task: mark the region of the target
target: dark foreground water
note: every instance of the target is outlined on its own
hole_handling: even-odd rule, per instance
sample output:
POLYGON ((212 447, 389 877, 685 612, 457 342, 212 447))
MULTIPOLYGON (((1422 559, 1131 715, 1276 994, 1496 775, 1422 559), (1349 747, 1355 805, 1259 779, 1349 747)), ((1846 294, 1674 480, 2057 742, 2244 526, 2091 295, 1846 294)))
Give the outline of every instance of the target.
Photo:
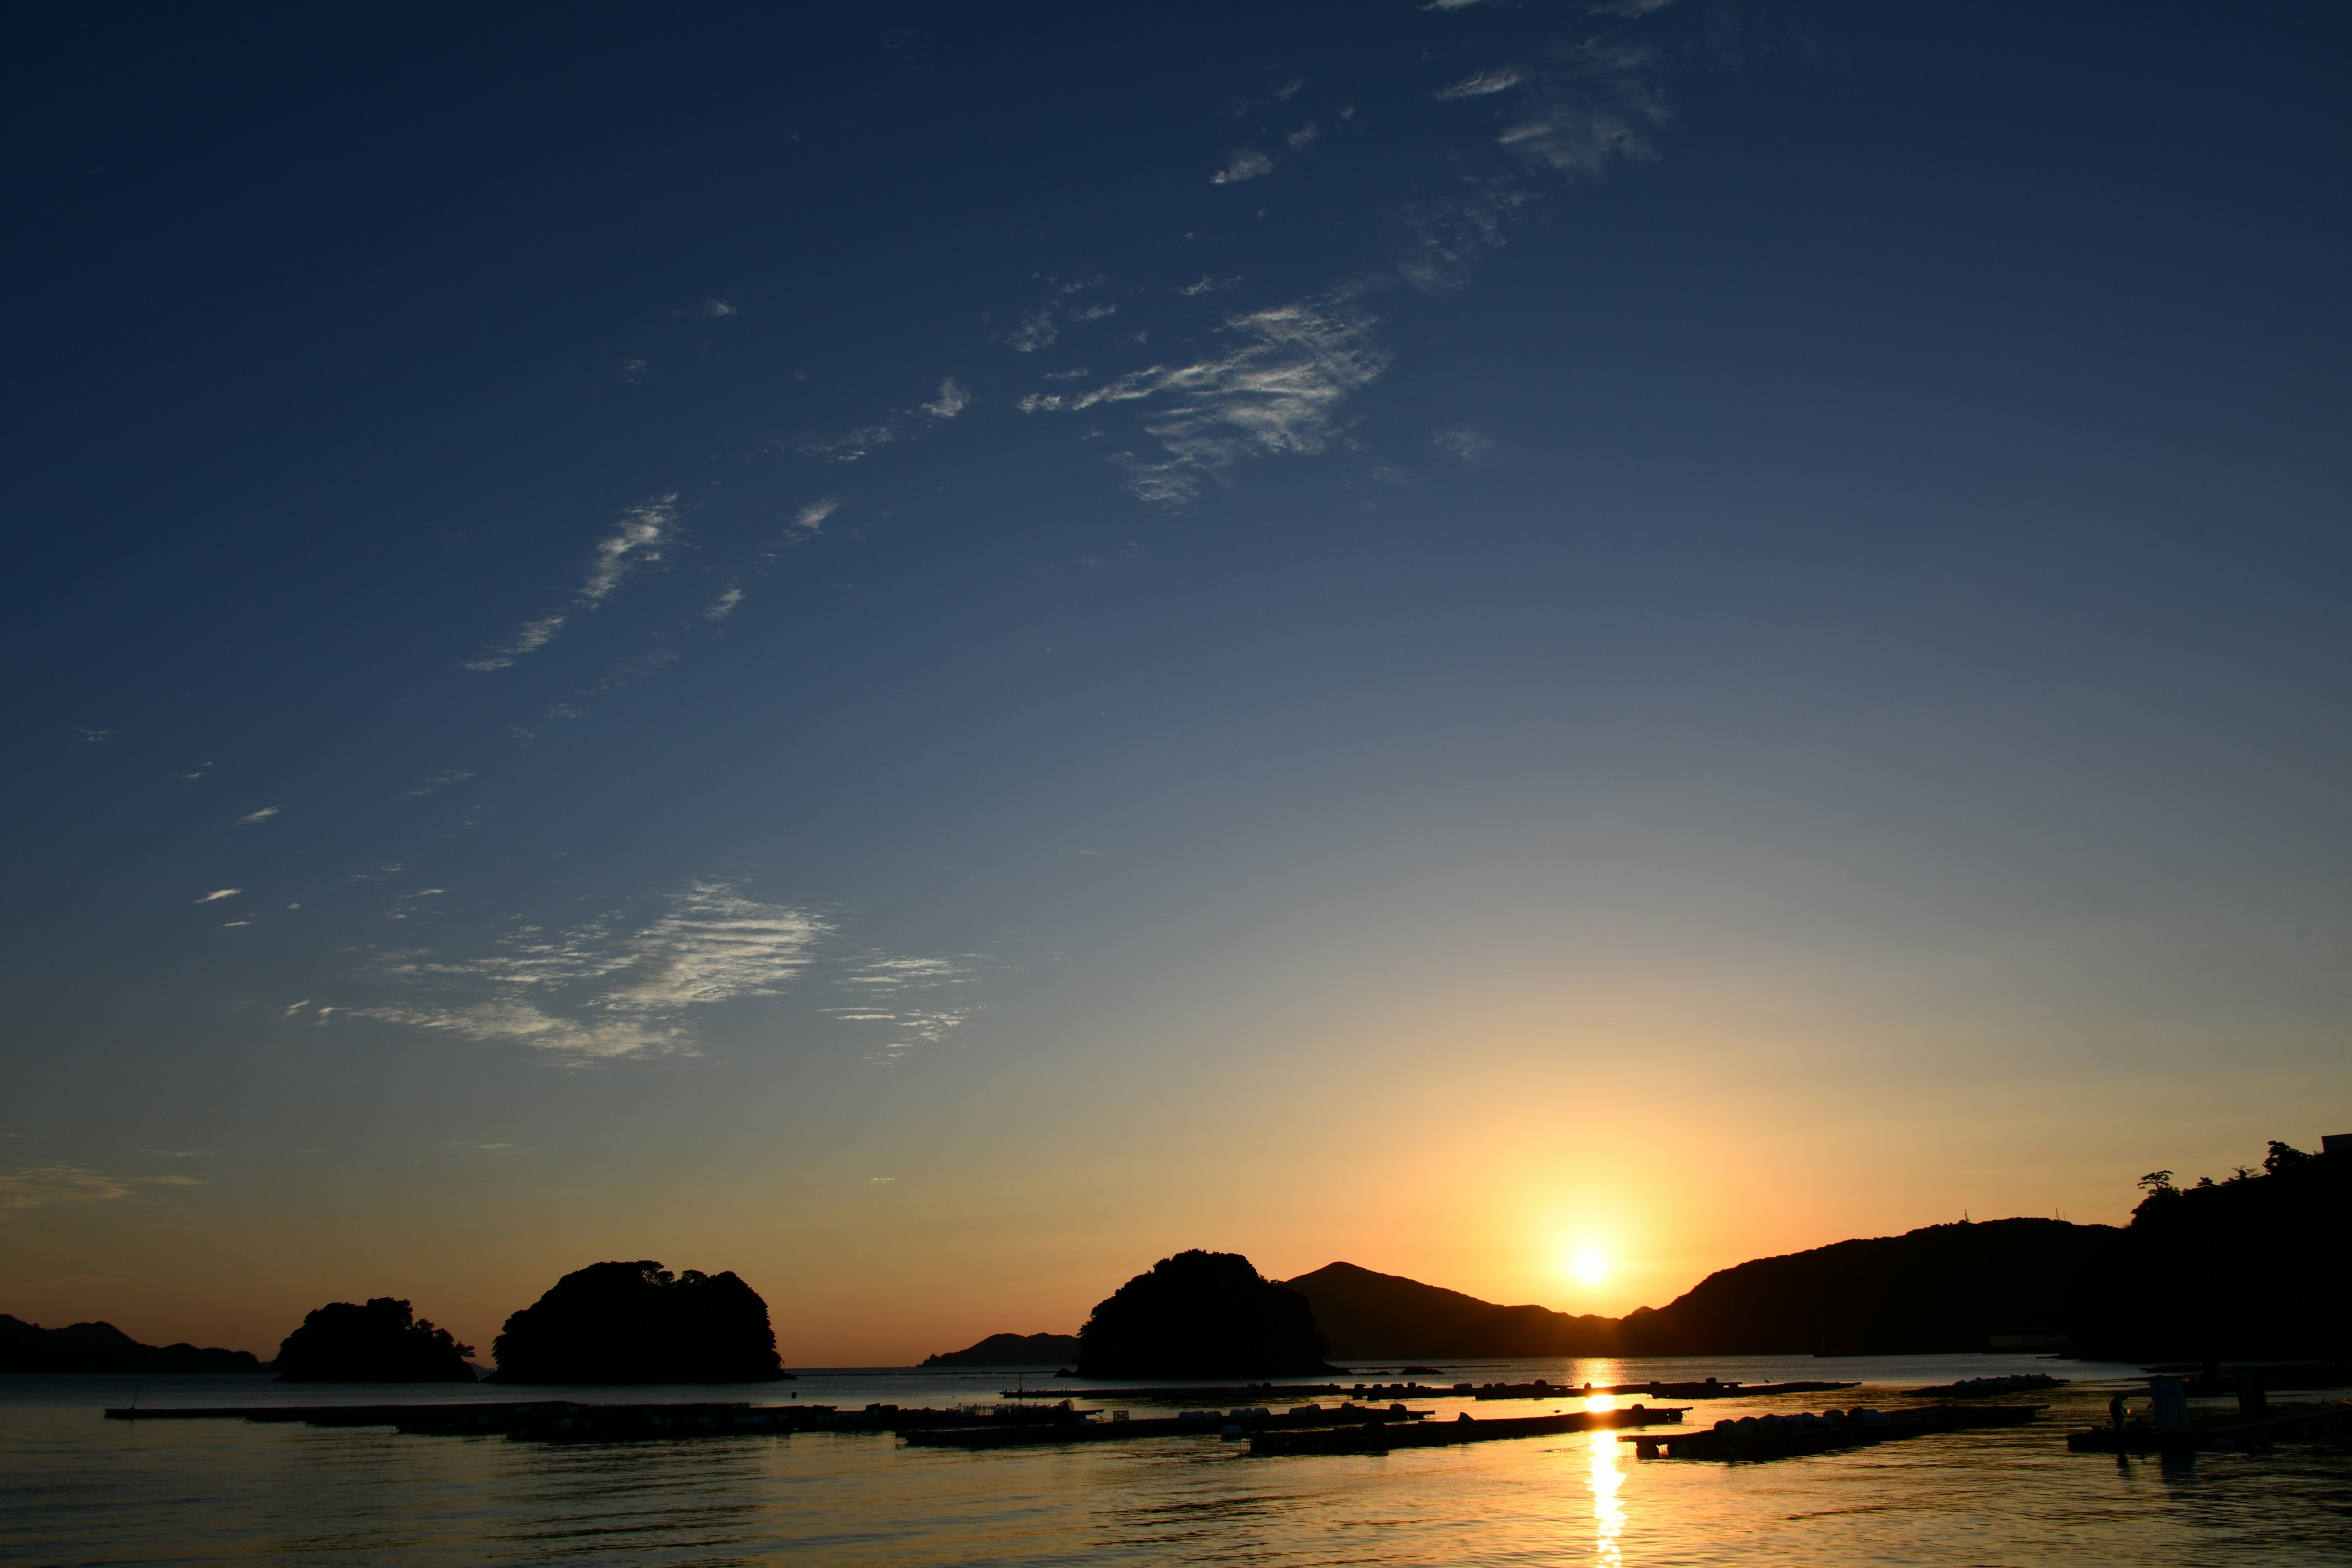
MULTIPOLYGON (((44 1564, 1434 1564, 1757 1565, 2352 1564, 2352 1449, 2299 1445, 2169 1465, 2066 1453, 2063 1432, 2100 1417, 2113 1384, 2088 1383, 2035 1397, 2053 1406, 2036 1425, 1763 1464, 1641 1461, 1606 1433, 1373 1456, 1248 1458, 1244 1444, 1187 1437, 1002 1453, 904 1447, 891 1436, 730 1436, 666 1445, 566 1447, 238 1422, 104 1422, 99 1409, 138 1396, 144 1405, 449 1399, 450 1391, 278 1387, 253 1378, 117 1379, 0 1376, 0 1561, 44 1564)), ((1861 1377, 1873 1385, 1853 1394, 1696 1405, 1695 1419, 1860 1403, 1893 1405, 1899 1387, 2018 1369, 2097 1380, 2131 1370, 1985 1358, 1462 1363, 1450 1378, 1614 1382, 1711 1373, 1745 1379, 1861 1377)), ((729 1390, 544 1391, 592 1399, 679 1397, 946 1405, 991 1398, 1007 1374, 807 1373, 797 1383, 729 1390)), ((1527 1415, 1576 1405, 1440 1403, 1440 1414, 1527 1415)), ((530 1397, 488 1384, 464 1397, 530 1397)))

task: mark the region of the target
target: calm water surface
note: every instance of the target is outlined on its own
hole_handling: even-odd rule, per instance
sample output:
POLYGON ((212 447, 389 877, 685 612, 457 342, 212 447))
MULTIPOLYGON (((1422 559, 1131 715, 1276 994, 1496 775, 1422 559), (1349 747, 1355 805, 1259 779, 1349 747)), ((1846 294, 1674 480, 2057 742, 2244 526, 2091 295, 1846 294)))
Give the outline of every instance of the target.
MULTIPOLYGON (((2066 1453, 2063 1431, 2098 1419, 2113 1385, 2090 1381, 2036 1398, 2053 1406, 2037 1425, 1751 1466, 1640 1460, 1604 1433, 1391 1454, 1249 1459, 1244 1445, 1189 1437, 992 1454, 904 1447, 891 1436, 730 1436, 678 1444, 567 1447, 236 1422, 108 1423, 98 1410, 138 1396, 144 1405, 383 1402, 386 1389, 281 1388, 253 1378, 123 1379, 0 1376, 0 1561, 53 1565, 107 1564, 2352 1564, 2352 1449, 2300 1445, 2171 1465, 2066 1453)), ((2040 1369, 2093 1381, 2131 1370, 1981 1358, 1458 1363, 1449 1378, 1612 1382, 1713 1374, 1730 1379, 1858 1377, 1874 1385, 1835 1400, 1892 1405, 1895 1389, 1996 1372, 2040 1369)), ((991 1398, 1008 1375, 845 1372, 733 1390, 545 1391, 586 1398, 737 1398, 778 1403, 942 1405, 991 1398)), ((1832 1395, 1699 1404, 1695 1418, 1823 1407, 1832 1395)), ((1575 1405, 1436 1403, 1439 1413, 1535 1414, 1575 1405)), ((519 1394, 489 1384, 462 1395, 498 1400, 519 1394)), ((447 1400, 449 1391, 415 1388, 393 1396, 447 1400)))

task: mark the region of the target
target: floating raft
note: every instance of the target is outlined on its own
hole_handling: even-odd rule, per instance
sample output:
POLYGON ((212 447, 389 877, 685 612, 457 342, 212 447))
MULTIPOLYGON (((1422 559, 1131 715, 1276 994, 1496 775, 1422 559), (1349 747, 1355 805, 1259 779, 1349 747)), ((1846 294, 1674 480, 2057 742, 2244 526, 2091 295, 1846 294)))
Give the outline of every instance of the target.
POLYGON ((1307 1454, 1383 1453, 1397 1448, 1443 1446, 1570 1433, 1630 1426, 1679 1424, 1685 1413, 1684 1409, 1653 1408, 1637 1405, 1624 1409, 1573 1412, 1539 1416, 1476 1419, 1465 1414, 1455 1420, 1407 1426, 1376 1423, 1357 1427, 1298 1432, 1268 1431, 1252 1436, 1250 1454, 1260 1457, 1307 1454))
POLYGON ((2027 1373, 1968 1379, 1946 1384, 1904 1390, 1907 1396, 1976 1397, 2021 1392, 2036 1392, 2066 1385, 2069 1381, 2043 1373, 2027 1373))
POLYGON ((1961 1430, 2021 1425, 2032 1421, 2043 1405, 1965 1406, 1944 1405, 1883 1412, 1863 1410, 1746 1418, 1685 1433, 1643 1434, 1620 1438, 1635 1444, 1637 1458, 1759 1460, 1827 1452, 1961 1430))
POLYGON ((1147 1387, 1135 1386, 1023 1388, 999 1392, 1002 1399, 1069 1399, 1074 1397, 1145 1402, 1194 1402, 1223 1405, 1243 1400, 1291 1399, 1318 1396, 1349 1395, 1360 1396, 1401 1394, 1408 1391, 1425 1396, 1442 1395, 1448 1391, 1423 1388, 1417 1384, 1369 1384, 1252 1383, 1219 1385, 1202 1384, 1147 1387))
POLYGON ((1709 1379, 1701 1382, 1628 1384, 1611 1385, 1552 1384, 1540 1379, 1523 1384, 1491 1384, 1484 1385, 1456 1384, 1452 1392, 1457 1396, 1466 1394, 1481 1400, 1554 1398, 1606 1394, 1615 1395, 1637 1394, 1664 1398, 1699 1399, 1758 1396, 1832 1392, 1860 1385, 1855 1382, 1805 1381, 1751 1384, 1709 1379))
POLYGON ((1857 1386, 1857 1382, 1805 1381, 1758 1384, 1719 1381, 1623 1383, 1612 1385, 1554 1384, 1539 1378, 1527 1383, 1434 1385, 1423 1383, 1207 1385, 1024 1389, 1000 1392, 1004 1399, 1088 1398, 1107 1401, 1228 1403, 1244 1399, 1268 1400, 1328 1396, 1391 1401, 1471 1397, 1482 1400, 1554 1399, 1606 1394, 1696 1400, 1833 1392, 1857 1386))
POLYGON ((2352 1401, 2323 1401, 2307 1404, 2274 1405, 2256 1415, 2199 1414, 2186 1428, 2166 1428, 2137 1422, 2119 1428, 2111 1426, 2073 1432, 2066 1438, 2069 1451, 2143 1454, 2168 1454, 2238 1447, 2278 1440, 2305 1440, 2352 1435, 2352 1401))
POLYGON ((820 1405, 752 1405, 747 1403, 588 1404, 562 1400, 520 1403, 418 1404, 340 1406, 270 1406, 106 1408, 108 1419, 236 1419, 268 1423, 299 1422, 317 1426, 389 1426, 406 1435, 501 1436, 513 1440, 555 1442, 660 1440, 758 1434, 908 1432, 952 1428, 1033 1430, 1083 1424, 1087 1416, 1066 1402, 1051 1408, 943 1410, 875 1405, 855 1412, 820 1405))
POLYGON ((902 1435, 909 1445, 977 1448, 1116 1441, 1160 1436, 1215 1435, 1237 1436, 1424 1421, 1431 1413, 1397 1405, 1382 1410, 1349 1405, 1329 1409, 1310 1405, 1278 1413, 1263 1407, 1191 1411, 1171 1417, 1071 1422, 1061 1425, 908 1431, 902 1435))

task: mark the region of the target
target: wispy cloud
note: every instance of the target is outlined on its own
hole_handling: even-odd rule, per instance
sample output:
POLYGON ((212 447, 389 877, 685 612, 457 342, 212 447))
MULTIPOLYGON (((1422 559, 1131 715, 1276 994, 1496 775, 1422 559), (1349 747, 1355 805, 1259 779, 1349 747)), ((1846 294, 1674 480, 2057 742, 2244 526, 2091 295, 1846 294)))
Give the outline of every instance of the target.
POLYGON ((214 890, 191 901, 199 905, 210 903, 236 896, 242 892, 241 889, 229 888, 214 890))
POLYGON ((357 1016, 486 1044, 519 1045, 565 1061, 694 1051, 698 1011, 732 1001, 779 996, 815 983, 857 1004, 823 1010, 866 1026, 882 1026, 884 1056, 944 1038, 972 1009, 942 1005, 934 994, 970 979, 974 966, 968 959, 906 956, 871 949, 827 957, 824 950, 839 929, 835 918, 805 907, 755 900, 730 882, 705 879, 668 894, 656 918, 634 922, 615 917, 559 931, 518 924, 481 953, 452 955, 420 950, 386 954, 375 967, 403 993, 377 1005, 349 1010, 357 1016))
POLYGON ((783 443, 786 447, 799 455, 844 463, 858 461, 876 448, 898 439, 898 429, 887 424, 876 424, 859 427, 836 436, 804 433, 790 438, 783 443))
POLYGON ((670 894, 665 913, 631 931, 604 922, 553 932, 530 926, 517 928, 487 954, 449 959, 422 952, 396 955, 383 969, 425 992, 449 993, 487 986, 492 994, 423 996, 356 1010, 361 1015, 487 1042, 502 1041, 574 1057, 617 1057, 682 1047, 691 1042, 688 1011, 740 998, 779 994, 808 966, 814 944, 834 929, 830 921, 807 909, 753 900, 729 884, 704 880, 670 894))
POLYGON ((57 1203, 111 1200, 128 1195, 130 1188, 121 1182, 94 1171, 67 1163, 54 1163, 0 1168, 0 1213, 20 1212, 57 1203))
POLYGON ((942 380, 936 396, 919 405, 922 412, 938 420, 952 419, 971 403, 970 392, 950 376, 942 380))
POLYGON ((1480 72, 1437 90, 1434 96, 1441 100, 1450 100, 1490 95, 1515 87, 1527 79, 1527 73, 1516 65, 1480 72))
POLYGON ((1427 0, 1419 9, 1434 12, 1448 12, 1461 10, 1481 3, 1483 0, 1427 0))
POLYGON ((404 792, 405 796, 413 798, 428 795, 450 785, 476 776, 473 772, 455 769, 446 769, 429 776, 415 786, 404 792))
POLYGON ((1263 152, 1253 148, 1242 147, 1232 150, 1224 166, 1212 174, 1211 183, 1218 184, 1238 184, 1270 174, 1276 167, 1275 161, 1263 152))
POLYGON ((722 620, 731 614, 744 597, 744 591, 739 585, 730 585, 722 592, 715 601, 701 613, 703 618, 713 621, 722 620))
POLYGON ((1614 162, 1647 162, 1657 156, 1651 134, 1672 121, 1672 110, 1662 85, 1658 52, 1644 40, 1621 34, 1592 37, 1556 52, 1528 78, 1512 103, 1513 121, 1496 138, 1497 144, 1522 163, 1545 172, 1572 178, 1597 178, 1614 162))
POLYGON ((81 743, 101 743, 111 741, 114 737, 110 730, 84 728, 77 727, 77 740, 81 743))
POLYGON ((1317 122, 1309 121, 1290 132, 1286 139, 1286 144, 1293 153, 1302 152, 1313 144, 1321 136, 1320 127, 1317 122))
POLYGON ((1472 467, 1482 466, 1500 456, 1500 447, 1491 437, 1474 428, 1464 427, 1439 431, 1433 436, 1433 445, 1472 467))
POLYGON ((1002 334, 1002 341, 1020 353, 1030 353, 1049 346, 1058 339, 1059 331, 1054 310, 1049 307, 1032 312, 1023 312, 1016 326, 1002 334))
POLYGON ((841 498, 827 496, 807 503, 797 511, 789 526, 795 531, 811 533, 817 531, 826 521, 837 511, 841 504, 841 498))
POLYGON ((483 658, 467 663, 464 668, 480 672, 509 668, 520 658, 549 644, 562 632, 572 614, 597 608, 618 590, 629 577, 662 561, 680 531, 675 492, 650 499, 622 512, 615 526, 593 546, 579 587, 567 609, 525 621, 509 639, 483 658))
POLYGON ((738 310, 727 301, 715 298, 707 298, 699 306, 674 309, 669 313, 676 318, 712 321, 733 317, 739 314, 738 310))
POLYGON ((261 824, 281 814, 284 809, 283 805, 272 805, 236 818, 236 826, 249 826, 261 824))
POLYGON ((1223 330, 1236 341, 1227 352, 1187 365, 1150 367, 1078 395, 1034 395, 1020 403, 1027 412, 1077 411, 1121 402, 1157 401, 1142 425, 1165 456, 1115 455, 1129 472, 1130 490, 1145 500, 1177 503, 1196 496, 1201 482, 1247 457, 1317 453, 1334 433, 1342 406, 1351 395, 1381 375, 1391 357, 1372 339, 1373 320, 1342 294, 1232 317, 1223 330))
POLYGON ((1237 286, 1243 281, 1239 276, 1219 279, 1205 274, 1194 283, 1179 287, 1174 291, 1181 297, 1193 297, 1226 290, 1237 286))
POLYGON ((211 1184, 202 1179, 174 1174, 167 1174, 159 1176, 125 1178, 130 1182, 142 1184, 176 1186, 204 1186, 211 1184))

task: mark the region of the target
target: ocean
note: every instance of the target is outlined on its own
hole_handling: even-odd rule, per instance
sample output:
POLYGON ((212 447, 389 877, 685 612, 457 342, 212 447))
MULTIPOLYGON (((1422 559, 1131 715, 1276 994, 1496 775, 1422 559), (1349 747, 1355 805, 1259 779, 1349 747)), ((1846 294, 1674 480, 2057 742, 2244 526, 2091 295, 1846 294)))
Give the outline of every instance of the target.
MULTIPOLYGON (((2039 1370, 2077 1381, 2031 1399, 2051 1406, 2034 1424, 1759 1464, 1641 1458, 1606 1432, 1368 1455, 1248 1458, 1246 1444, 1205 1436, 996 1452, 907 1447, 891 1435, 730 1436, 677 1442, 566 1446, 237 1421, 108 1422, 105 1405, 499 1401, 521 1397, 924 1405, 993 1402, 1013 1373, 866 1369, 803 1372, 797 1383, 676 1390, 288 1386, 254 1377, 0 1376, 0 1562, 58 1568, 121 1564, 623 1565, 1277 1564, 1806 1565, 1917 1564, 1932 1568, 2019 1564, 2352 1564, 2352 1447, 2300 1444, 2170 1462, 2067 1453, 2063 1432, 2104 1418, 2106 1399, 2138 1370, 2022 1357, 1460 1362, 1421 1382, 1862 1379, 1857 1391, 1694 1405, 1692 1420, 1858 1405, 1899 1405, 1898 1389, 1991 1373, 2039 1370)), ((1545 1414, 1582 1401, 1415 1401, 1441 1416, 1545 1414)))

